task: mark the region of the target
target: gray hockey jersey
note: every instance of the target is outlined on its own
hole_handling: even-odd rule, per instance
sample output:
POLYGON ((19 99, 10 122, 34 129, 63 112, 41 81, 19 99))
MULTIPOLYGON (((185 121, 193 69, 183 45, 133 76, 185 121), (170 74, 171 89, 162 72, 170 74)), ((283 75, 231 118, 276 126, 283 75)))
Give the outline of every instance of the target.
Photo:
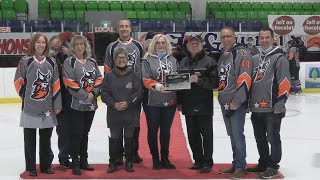
POLYGON ((15 88, 17 92, 22 99, 22 111, 27 114, 32 116, 41 117, 49 116, 54 109, 62 109, 62 105, 60 87, 60 83, 58 69, 57 65, 54 59, 47 57, 40 61, 33 56, 24 56, 20 61, 17 68, 15 75, 14 82, 15 88))
POLYGON ((248 101, 250 86, 251 88, 251 63, 252 57, 249 52, 244 46, 240 45, 236 45, 229 51, 223 51, 220 57, 218 64, 219 79, 218 94, 218 100, 220 104, 226 106, 224 107, 229 107, 230 102, 231 103, 238 108, 244 103, 248 101))
POLYGON ((106 50, 104 64, 104 71, 105 73, 110 71, 114 68, 114 64, 113 55, 115 48, 120 47, 125 47, 128 51, 128 55, 129 57, 128 62, 128 66, 134 69, 134 71, 138 73, 140 78, 141 76, 141 69, 142 63, 141 58, 143 57, 144 53, 143 47, 140 42, 137 41, 132 38, 129 39, 129 40, 125 42, 119 39, 109 44, 106 50))
POLYGON ((102 80, 102 76, 99 69, 97 62, 93 58, 89 58, 83 63, 75 57, 68 57, 64 62, 63 80, 67 90, 66 100, 69 104, 67 106, 79 111, 95 111, 98 107, 96 98, 99 96, 102 80), (94 100, 89 103, 85 102, 87 96, 91 91, 95 96, 94 100))
POLYGON ((287 99, 288 99, 290 87, 290 81, 289 64, 287 59, 282 50, 278 46, 266 54, 262 53, 253 56, 252 63, 252 86, 250 95, 249 107, 252 112, 272 112, 275 110, 282 113, 286 113, 285 104, 287 99))
POLYGON ((159 57, 155 55, 151 55, 146 58, 147 59, 143 61, 142 68, 142 74, 144 86, 150 91, 148 91, 147 104, 150 106, 161 107, 170 106, 176 104, 177 97, 176 96, 176 92, 172 91, 168 93, 162 93, 158 91, 156 91, 155 87, 158 83, 163 84, 164 82, 164 78, 165 74, 170 74, 178 71, 178 63, 176 59, 172 56, 168 55, 163 58, 159 58, 159 57))

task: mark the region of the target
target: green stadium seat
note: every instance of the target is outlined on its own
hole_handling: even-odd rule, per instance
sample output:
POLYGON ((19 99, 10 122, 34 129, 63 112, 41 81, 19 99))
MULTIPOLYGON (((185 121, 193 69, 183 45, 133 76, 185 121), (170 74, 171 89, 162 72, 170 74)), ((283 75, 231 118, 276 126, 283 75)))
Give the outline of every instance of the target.
POLYGON ((301 15, 301 12, 299 11, 289 11, 289 14, 292 15, 301 15))
POLYGON ((122 1, 122 5, 121 3, 122 7, 122 10, 125 11, 132 11, 133 9, 133 3, 130 1, 122 1))
POLYGON ((110 4, 110 10, 113 11, 121 11, 122 10, 121 5, 121 1, 111 1, 110 4))
POLYGON ((62 10, 62 6, 60 0, 51 0, 50 3, 50 9, 51 13, 53 11, 59 10, 62 10))
POLYGON ((125 15, 127 19, 137 19, 137 15, 136 11, 125 11, 125 15))
POLYGON ((283 5, 283 10, 288 11, 292 11, 293 9, 293 3, 289 2, 284 2, 283 5))
POLYGON ((221 2, 220 7, 220 9, 226 11, 230 11, 231 9, 231 4, 228 2, 221 2))
POLYGON ((49 4, 48 0, 38 0, 38 16, 41 18, 45 18, 49 16, 49 4))
POLYGON ((231 2, 231 10, 236 11, 241 10, 241 3, 239 2, 231 2))
POLYGON ((72 1, 63 1, 62 6, 62 10, 65 11, 70 11, 70 10, 74 11, 74 2, 72 1))
POLYGON ((2 18, 4 20, 16 20, 16 14, 15 10, 11 9, 3 9, 2 15, 3 13, 2 18))
POLYGON ((84 1, 75 1, 74 3, 74 7, 75 11, 86 11, 86 2, 84 1))
POLYGON ((248 15, 247 11, 236 11, 236 16, 238 20, 247 20, 248 19, 248 15))
POLYGON ((262 10, 264 11, 268 11, 273 9, 273 4, 270 2, 263 2, 262 5, 262 10))
POLYGON ((3 19, 2 14, 3 14, 1 8, 0 11, 0 22, 1 24, 3 19))
POLYGON ((263 19, 261 20, 262 26, 263 27, 269 27, 268 19, 263 19))
POLYGON ((3 10, 7 10, 5 9, 9 10, 7 9, 13 10, 14 9, 13 0, 2 0, 1 2, 1 6, 3 10))
POLYGON ((251 20, 259 19, 257 17, 257 11, 248 11, 247 16, 248 14, 248 19, 251 20))
POLYGON ((162 17, 162 15, 161 11, 149 11, 150 19, 161 19, 162 17))
POLYGON ((84 22, 84 11, 75 11, 76 20, 78 20, 82 25, 84 22))
POLYGON ((146 1, 144 5, 145 5, 145 10, 150 11, 155 11, 156 9, 156 7, 155 2, 151 1, 146 1))
POLYGON ((160 11, 167 11, 168 10, 167 3, 168 2, 162 1, 156 1, 155 4, 157 10, 160 11))
POLYGON ((17 14, 18 13, 28 13, 28 2, 25 0, 15 0, 14 4, 14 8, 17 14))
POLYGON ((242 10, 247 11, 251 11, 252 9, 252 4, 249 2, 242 2, 241 7, 242 10))
POLYGON ((51 19, 54 20, 63 20, 63 14, 62 10, 52 10, 51 13, 51 19))
POLYGON ((260 19, 267 19, 268 17, 268 11, 260 11, 258 12, 257 13, 257 18, 260 19))
POLYGON ((179 11, 179 3, 176 1, 168 1, 167 3, 167 7, 169 11, 179 11))
POLYGON ((268 15, 279 15, 279 12, 277 11, 270 11, 269 10, 268 15))
POLYGON ((313 13, 313 11, 311 11, 303 10, 302 12, 301 10, 301 15, 312 15, 313 13))
POLYGON ((145 6, 143 1, 134 1, 133 3, 133 7, 134 11, 144 11, 145 10, 145 6))
POLYGON ((161 12, 162 16, 161 15, 162 19, 167 20, 172 20, 174 16, 173 15, 173 11, 163 11, 161 12))
POLYGON ((273 2, 272 7, 275 11, 279 11, 283 10, 283 4, 280 2, 273 2))
POLYGON ((312 11, 313 11, 313 3, 309 2, 304 2, 302 6, 303 6, 303 10, 312 11))
POLYGON ((179 5, 180 12, 181 11, 187 14, 192 14, 190 13, 191 11, 191 6, 190 2, 180 2, 179 5))
POLYGON ((149 12, 147 11, 137 11, 137 17, 139 20, 143 20, 150 19, 149 12))
POLYGON ((236 20, 237 19, 236 12, 234 11, 226 11, 226 19, 229 20, 236 20))
POLYGON ((253 2, 252 5, 252 9, 254 10, 258 10, 258 11, 262 10, 262 3, 260 2, 253 2))
POLYGON ((281 15, 288 15, 291 14, 287 11, 278 11, 278 14, 281 15))
POLYGON ((173 14, 174 19, 182 19, 180 20, 185 19, 186 19, 186 13, 182 11, 174 11, 173 14))
MULTIPOLYGON (((87 1, 86 5, 87 11, 98 11, 99 10, 97 1, 87 1)), ((76 7, 75 10, 77 10, 76 7)))
POLYGON ((220 8, 220 3, 218 2, 209 2, 207 6, 209 7, 209 10, 213 11, 212 10, 218 11, 222 10, 220 8))
POLYGON ((320 10, 316 11, 313 11, 313 15, 320 15, 320 10))
POLYGON ((292 6, 294 10, 301 11, 303 10, 303 4, 302 3, 294 2, 296 3, 292 3, 292 6))
POLYGON ((64 20, 76 20, 76 18, 75 11, 71 10, 66 10, 64 11, 63 12, 64 20))
POLYGON ((110 11, 110 5, 108 1, 98 1, 98 7, 99 11, 110 11))
POLYGON ((214 14, 214 18, 217 19, 223 20, 226 19, 226 13, 223 11, 215 11, 214 14))
POLYGON ((315 11, 319 11, 320 9, 320 3, 313 3, 313 10, 315 11))

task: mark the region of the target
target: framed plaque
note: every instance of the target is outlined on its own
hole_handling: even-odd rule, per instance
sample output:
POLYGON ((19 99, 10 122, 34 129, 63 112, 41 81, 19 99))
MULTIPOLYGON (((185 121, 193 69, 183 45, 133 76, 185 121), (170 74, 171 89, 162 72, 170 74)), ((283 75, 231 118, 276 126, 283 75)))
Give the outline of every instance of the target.
POLYGON ((191 86, 189 81, 190 77, 190 73, 183 73, 179 74, 167 74, 165 75, 165 79, 164 84, 165 90, 176 90, 191 89, 191 86))

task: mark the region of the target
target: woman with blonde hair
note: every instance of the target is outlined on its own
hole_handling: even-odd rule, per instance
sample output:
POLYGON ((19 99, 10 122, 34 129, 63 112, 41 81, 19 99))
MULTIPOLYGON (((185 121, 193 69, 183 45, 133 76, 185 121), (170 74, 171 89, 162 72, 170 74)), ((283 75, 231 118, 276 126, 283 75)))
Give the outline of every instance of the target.
POLYGON ((97 98, 99 95, 102 78, 98 65, 95 59, 91 57, 91 49, 87 39, 82 36, 78 35, 73 37, 70 44, 70 50, 71 56, 64 61, 64 72, 63 77, 65 85, 67 89, 67 94, 66 96, 68 104, 65 110, 66 116, 66 120, 69 124, 70 144, 70 155, 72 159, 72 173, 75 175, 81 175, 80 169, 91 171, 95 169, 88 164, 88 135, 91 127, 95 112, 98 107, 97 102, 97 98))
POLYGON ((150 42, 147 53, 146 52, 142 66, 142 72, 143 82, 148 91, 144 93, 144 100, 143 107, 146 115, 148 131, 148 142, 153 161, 153 169, 158 170, 162 168, 169 169, 175 169, 175 166, 168 160, 170 139, 170 131, 176 109, 176 91, 166 91, 163 84, 165 75, 174 73, 178 71, 178 63, 171 53, 172 47, 166 36, 162 34, 156 34, 150 42), (161 163, 159 159, 158 140, 157 134, 160 127, 160 143, 161 163))

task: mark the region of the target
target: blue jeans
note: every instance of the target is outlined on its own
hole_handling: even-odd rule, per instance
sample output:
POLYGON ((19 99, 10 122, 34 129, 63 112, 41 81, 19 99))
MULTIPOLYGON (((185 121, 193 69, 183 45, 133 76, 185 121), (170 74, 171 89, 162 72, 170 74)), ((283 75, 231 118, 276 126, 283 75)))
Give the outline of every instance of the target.
POLYGON ((282 148, 280 136, 280 131, 281 123, 283 116, 283 114, 274 114, 273 112, 267 113, 255 113, 253 112, 251 116, 251 120, 253 125, 254 135, 256 140, 258 151, 260 156, 259 161, 259 165, 263 167, 268 167, 276 170, 280 168, 279 167, 278 163, 280 162, 282 154, 282 148), (271 154, 270 152, 268 143, 270 143, 271 150, 271 154))
POLYGON ((245 169, 246 165, 246 143, 244 133, 245 116, 247 111, 247 106, 243 104, 236 110, 231 114, 228 114, 228 111, 225 110, 224 106, 221 106, 222 113, 226 128, 227 133, 230 138, 233 154, 233 160, 232 164, 235 169, 245 169))

